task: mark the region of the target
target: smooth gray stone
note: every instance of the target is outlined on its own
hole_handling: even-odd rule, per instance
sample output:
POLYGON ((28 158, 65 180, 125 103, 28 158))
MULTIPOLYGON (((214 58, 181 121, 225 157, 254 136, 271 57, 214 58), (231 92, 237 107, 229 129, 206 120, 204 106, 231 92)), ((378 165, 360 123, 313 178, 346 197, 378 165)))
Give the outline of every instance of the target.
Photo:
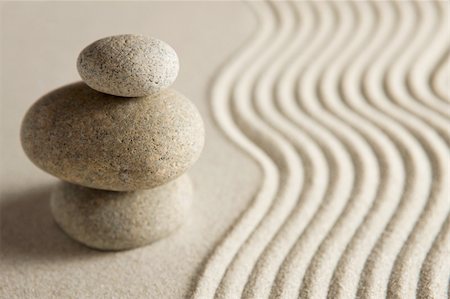
POLYGON ((80 54, 78 58, 77 65, 78 71, 82 79, 92 88, 98 91, 118 96, 129 97, 133 97, 146 96, 172 85, 176 78, 179 70, 179 61, 176 53, 169 45, 159 39, 139 35, 127 34, 108 37, 96 41, 85 48, 80 54))
POLYGON ((151 188, 165 183, 181 175, 198 159, 204 145, 204 129, 201 116, 191 101, 174 90, 166 89, 156 94, 139 98, 122 98, 98 92, 81 82, 57 89, 44 96, 31 107, 24 118, 21 130, 21 141, 25 152, 32 162, 45 171, 66 181, 88 187, 107 190, 128 191, 151 188))
POLYGON ((129 192, 121 192, 98 190, 63 182, 57 185, 51 196, 51 210, 55 220, 62 229, 72 238, 90 247, 105 250, 123 250, 146 245, 169 235, 180 227, 185 221, 188 215, 192 199, 192 188, 190 180, 186 174, 177 179, 155 189, 129 192))

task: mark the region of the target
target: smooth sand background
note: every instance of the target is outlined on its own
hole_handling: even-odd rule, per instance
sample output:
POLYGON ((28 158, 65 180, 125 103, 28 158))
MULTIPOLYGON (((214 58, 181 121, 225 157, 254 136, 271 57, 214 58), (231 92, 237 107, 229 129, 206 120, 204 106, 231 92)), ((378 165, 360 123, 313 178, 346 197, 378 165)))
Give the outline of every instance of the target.
POLYGON ((1 240, 0 297, 37 298, 83 297, 232 299, 237 298, 448 298, 450 271, 450 102, 449 81, 450 9, 448 1, 263 1, 246 4, 234 2, 69 3, 12 3, 2 6, 2 69, 1 240), (99 37, 124 32, 144 33, 164 39, 179 52, 182 70, 175 86, 196 103, 205 119, 207 133, 205 152, 190 173, 197 191, 191 219, 176 235, 147 247, 125 252, 105 253, 88 249, 72 241, 57 228, 48 211, 49 188, 56 181, 32 165, 21 152, 18 135, 21 117, 34 100, 47 91, 76 80, 75 59, 81 48, 99 37))
POLYGON ((2 3, 1 30, 2 53, 1 70, 1 179, 0 298, 180 298, 188 292, 201 264, 210 250, 246 205, 257 187, 260 176, 256 165, 224 137, 213 123, 209 111, 209 85, 225 58, 235 51, 254 30, 256 19, 247 4, 227 2, 176 2, 33 3, 2 3), (176 49, 181 63, 181 69, 174 87, 192 100, 200 110, 206 126, 206 144, 201 158, 189 172, 195 187, 195 197, 190 221, 176 234, 147 247, 119 253, 104 253, 89 249, 69 239, 54 223, 48 207, 49 191, 56 179, 38 169, 27 159, 20 146, 19 137, 20 122, 28 107, 42 95, 60 86, 80 80, 76 68, 76 57, 84 47, 98 38, 120 33, 139 33, 163 39, 176 49))

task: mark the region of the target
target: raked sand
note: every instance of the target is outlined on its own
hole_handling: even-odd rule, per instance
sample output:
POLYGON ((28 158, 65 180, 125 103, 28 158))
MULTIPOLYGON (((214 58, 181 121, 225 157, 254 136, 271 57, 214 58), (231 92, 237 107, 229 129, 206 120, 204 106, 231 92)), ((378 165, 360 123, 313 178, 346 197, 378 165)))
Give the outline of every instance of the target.
POLYGON ((448 2, 367 2, 228 2, 8 3, 2 5, 1 192, 0 297, 11 298, 271 298, 448 298, 450 271, 450 97, 449 83, 450 11, 448 2), (49 190, 57 181, 35 168, 21 152, 18 133, 22 116, 34 100, 52 89, 78 79, 73 61, 83 45, 102 36, 128 32, 145 34, 163 39, 173 46, 179 55, 182 67, 175 86, 197 105, 205 121, 206 145, 201 158, 191 171, 195 194, 190 221, 174 235, 149 246, 129 251, 108 253, 91 250, 71 240, 58 229, 49 212, 49 190))

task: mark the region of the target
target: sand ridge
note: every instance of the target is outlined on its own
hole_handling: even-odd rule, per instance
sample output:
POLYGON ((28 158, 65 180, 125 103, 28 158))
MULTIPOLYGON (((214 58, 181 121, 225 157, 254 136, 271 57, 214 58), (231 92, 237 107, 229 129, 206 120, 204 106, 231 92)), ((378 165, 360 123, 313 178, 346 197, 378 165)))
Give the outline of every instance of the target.
POLYGON ((258 29, 248 42, 222 70, 213 88, 211 104, 217 121, 227 135, 258 162, 265 174, 260 190, 251 204, 221 241, 208 260, 193 294, 193 298, 264 298, 269 296, 275 298, 347 298, 351 297, 378 298, 388 296, 394 298, 445 298, 450 267, 444 265, 449 249, 444 243, 448 239, 449 181, 449 108, 442 83, 434 76, 448 51, 448 27, 448 6, 438 2, 391 3, 387 2, 303 2, 299 3, 251 3, 260 22, 258 29), (315 191, 317 179, 322 189, 329 182, 326 192, 315 191), (295 172, 290 165, 303 165, 302 173, 295 172), (298 189, 290 185, 290 179, 296 176, 298 189), (277 178, 279 184, 270 183, 277 178))

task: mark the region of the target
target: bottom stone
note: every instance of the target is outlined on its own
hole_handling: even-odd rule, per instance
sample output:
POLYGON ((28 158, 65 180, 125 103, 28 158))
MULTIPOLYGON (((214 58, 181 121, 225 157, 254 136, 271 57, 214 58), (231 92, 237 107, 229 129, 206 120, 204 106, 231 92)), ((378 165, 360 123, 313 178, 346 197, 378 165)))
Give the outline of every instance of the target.
POLYGON ((55 220, 62 229, 72 238, 90 247, 106 250, 120 250, 129 249, 145 245, 167 236, 181 226, 188 214, 192 198, 192 188, 190 180, 186 174, 166 184, 152 189, 127 192, 107 191, 83 187, 65 182, 60 183, 54 190, 51 196, 51 209, 55 220))

